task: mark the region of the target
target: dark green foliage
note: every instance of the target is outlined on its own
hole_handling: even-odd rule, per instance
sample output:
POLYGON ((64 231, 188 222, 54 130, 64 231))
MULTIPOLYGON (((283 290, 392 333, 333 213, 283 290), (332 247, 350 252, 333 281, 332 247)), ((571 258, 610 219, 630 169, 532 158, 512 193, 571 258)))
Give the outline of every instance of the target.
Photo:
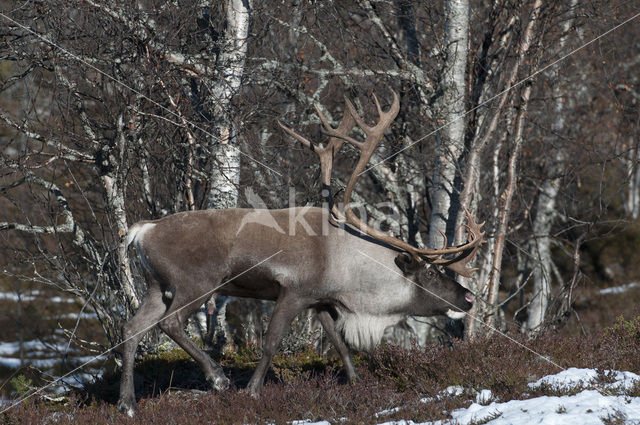
POLYGON ((22 374, 21 374, 11 379, 10 383, 13 388, 20 397, 23 397, 27 395, 32 392, 34 386, 33 381, 22 374))

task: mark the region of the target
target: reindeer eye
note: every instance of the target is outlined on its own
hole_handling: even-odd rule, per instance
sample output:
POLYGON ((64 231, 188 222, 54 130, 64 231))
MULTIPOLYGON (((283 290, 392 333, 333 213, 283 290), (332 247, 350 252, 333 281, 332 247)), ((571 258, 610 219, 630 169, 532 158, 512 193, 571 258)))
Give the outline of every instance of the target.
POLYGON ((424 272, 424 277, 429 280, 433 280, 436 276, 436 274, 432 268, 427 268, 424 272))

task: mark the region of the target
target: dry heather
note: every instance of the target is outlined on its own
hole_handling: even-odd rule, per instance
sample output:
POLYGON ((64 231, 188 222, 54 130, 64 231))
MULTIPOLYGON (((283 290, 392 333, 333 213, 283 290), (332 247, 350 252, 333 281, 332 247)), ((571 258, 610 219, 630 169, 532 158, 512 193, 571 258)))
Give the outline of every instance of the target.
POLYGON ((559 370, 547 358, 563 367, 583 367, 626 370, 640 372, 640 351, 636 348, 640 337, 640 317, 629 321, 620 319, 612 326, 589 337, 569 337, 556 333, 547 333, 531 341, 514 334, 515 339, 544 356, 537 355, 498 335, 471 342, 456 341, 451 347, 435 346, 405 350, 389 345, 382 346, 374 354, 357 356, 358 369, 362 380, 353 384, 347 383, 336 360, 323 359, 311 351, 277 358, 261 397, 255 400, 240 391, 248 380, 256 357, 251 351, 220 359, 237 386, 221 395, 203 391, 206 386, 195 364, 181 355, 171 353, 146 359, 137 366, 142 397, 138 405, 138 415, 132 420, 118 413, 114 406, 118 375, 107 376, 86 393, 73 395, 63 404, 53 404, 32 399, 4 413, 1 418, 3 424, 184 424, 239 424, 270 423, 281 424, 300 419, 323 420, 342 424, 383 422, 397 418, 419 421, 448 418, 446 412, 469 404, 469 397, 437 397, 446 386, 459 385, 471 390, 489 389, 502 400, 530 397, 540 394, 527 394, 527 383, 559 370), (375 413, 396 407, 402 408, 379 416, 375 413))

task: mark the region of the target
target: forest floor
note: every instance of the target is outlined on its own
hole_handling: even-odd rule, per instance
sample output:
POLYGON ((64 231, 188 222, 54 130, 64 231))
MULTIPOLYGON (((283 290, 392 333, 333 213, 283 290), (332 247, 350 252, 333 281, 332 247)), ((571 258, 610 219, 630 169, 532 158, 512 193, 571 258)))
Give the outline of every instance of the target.
MULTIPOLYGON (((107 372, 98 381, 81 391, 56 399, 46 399, 37 394, 0 414, 0 423, 95 424, 194 424, 217 423, 232 424, 375 423, 482 424, 531 423, 640 423, 640 362, 640 286, 628 285, 617 289, 582 291, 575 304, 576 314, 563 328, 529 339, 515 332, 509 332, 509 339, 497 334, 473 341, 455 341, 449 346, 435 345, 407 350, 391 345, 382 345, 375 353, 355 355, 360 382, 347 383, 339 359, 319 356, 314 350, 276 357, 261 396, 255 400, 242 391, 259 357, 257 351, 247 349, 217 357, 234 383, 229 391, 217 394, 210 391, 197 365, 179 349, 145 357, 136 365, 136 386, 139 399, 137 415, 132 420, 116 410, 119 374, 107 372)), ((20 397, 29 396, 29 386, 24 383, 20 397)), ((1 409, 7 409, 13 401, 5 401, 1 409)))

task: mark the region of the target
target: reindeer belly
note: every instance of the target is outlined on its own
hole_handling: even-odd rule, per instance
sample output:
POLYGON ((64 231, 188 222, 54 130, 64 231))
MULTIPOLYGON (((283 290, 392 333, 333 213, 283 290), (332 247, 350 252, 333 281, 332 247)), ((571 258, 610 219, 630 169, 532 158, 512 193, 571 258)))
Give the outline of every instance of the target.
POLYGON ((265 281, 265 279, 257 279, 243 278, 242 276, 231 280, 221 286, 219 290, 215 292, 220 295, 267 300, 273 301, 277 300, 281 288, 278 282, 274 281, 265 281))

